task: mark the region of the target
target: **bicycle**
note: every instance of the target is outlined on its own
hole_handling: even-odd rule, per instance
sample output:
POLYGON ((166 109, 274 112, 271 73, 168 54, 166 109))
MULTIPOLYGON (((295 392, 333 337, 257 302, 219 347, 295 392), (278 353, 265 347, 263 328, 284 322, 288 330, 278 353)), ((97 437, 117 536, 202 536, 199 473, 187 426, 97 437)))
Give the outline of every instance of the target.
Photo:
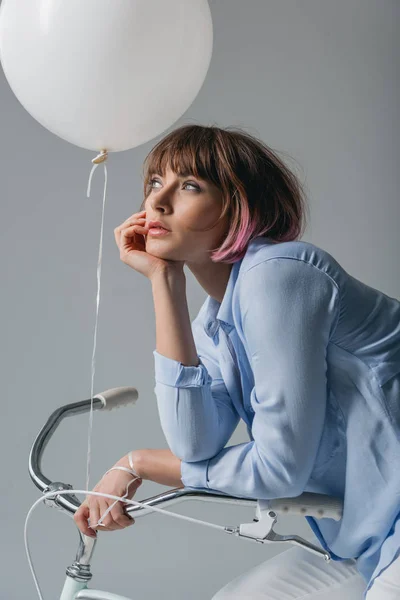
MULTIPOLYGON (((279 514, 295 514, 320 518, 332 518, 339 521, 342 517, 343 505, 339 498, 313 493, 304 493, 298 497, 269 500, 246 499, 212 492, 208 493, 184 488, 175 488, 141 501, 122 499, 127 505, 126 511, 135 519, 158 511, 176 518, 181 518, 213 527, 240 538, 261 543, 288 542, 301 546, 310 551, 319 555, 327 561, 331 559, 329 552, 296 535, 280 535, 273 530, 279 514), (187 500, 207 501, 255 507, 256 513, 252 522, 231 526, 223 526, 202 521, 160 509, 160 505, 168 506, 187 500)), ((34 580, 40 597, 42 597, 30 559, 26 534, 28 520, 33 509, 42 501, 47 505, 64 511, 73 515, 81 503, 74 493, 88 493, 119 499, 115 496, 82 490, 74 490, 71 484, 49 480, 41 471, 41 460, 46 446, 63 418, 90 411, 92 401, 89 399, 61 406, 52 413, 34 441, 29 456, 29 473, 33 483, 45 494, 32 505, 26 519, 25 530, 26 548, 34 580)), ((75 560, 66 570, 66 578, 59 600, 129 600, 131 599, 110 592, 87 588, 92 576, 89 565, 98 539, 85 536, 78 528, 79 544, 75 560)), ((120 387, 107 390, 93 397, 93 406, 93 410, 105 409, 109 410, 136 402, 138 395, 136 388, 130 387, 120 387)))

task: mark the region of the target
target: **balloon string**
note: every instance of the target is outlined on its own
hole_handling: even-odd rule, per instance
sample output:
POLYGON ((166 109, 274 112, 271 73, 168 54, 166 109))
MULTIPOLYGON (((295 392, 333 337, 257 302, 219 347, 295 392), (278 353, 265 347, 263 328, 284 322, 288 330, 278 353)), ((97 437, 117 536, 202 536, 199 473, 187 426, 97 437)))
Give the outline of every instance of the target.
POLYGON ((100 162, 104 162, 104 186, 102 212, 100 239, 97 267, 97 286, 96 309, 93 349, 91 371, 91 402, 89 418, 88 433, 87 460, 86 471, 86 489, 89 490, 91 450, 91 446, 93 423, 93 395, 95 368, 95 357, 97 333, 100 298, 101 267, 102 263, 103 236, 104 219, 107 183, 107 170, 105 162, 107 159, 107 152, 102 151, 102 153, 92 161, 94 164, 91 170, 88 183, 87 193, 87 197, 90 197, 91 182, 93 174, 100 162))

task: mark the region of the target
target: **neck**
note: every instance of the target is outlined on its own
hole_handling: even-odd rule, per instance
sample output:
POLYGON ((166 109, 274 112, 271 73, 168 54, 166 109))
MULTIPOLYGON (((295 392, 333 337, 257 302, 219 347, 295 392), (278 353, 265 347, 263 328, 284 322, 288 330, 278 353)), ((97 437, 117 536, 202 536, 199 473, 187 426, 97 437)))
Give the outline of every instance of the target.
POLYGON ((206 263, 186 263, 188 267, 198 282, 205 291, 209 295, 220 303, 222 303, 233 264, 216 263, 209 261, 206 263))

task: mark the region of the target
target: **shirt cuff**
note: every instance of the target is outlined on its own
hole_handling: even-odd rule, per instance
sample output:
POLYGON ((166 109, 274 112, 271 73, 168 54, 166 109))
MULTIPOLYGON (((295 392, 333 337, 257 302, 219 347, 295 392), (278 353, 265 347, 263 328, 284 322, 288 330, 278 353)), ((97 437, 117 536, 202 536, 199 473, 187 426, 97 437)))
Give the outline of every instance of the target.
POLYGON ((211 492, 207 485, 207 471, 209 459, 201 461, 193 462, 189 462, 181 461, 181 478, 182 482, 186 488, 202 489, 206 491, 211 492))
POLYGON ((208 484, 208 475, 209 459, 201 461, 189 462, 181 461, 181 480, 184 485, 185 489, 192 489, 195 491, 226 496, 230 496, 229 493, 210 488, 208 484))
POLYGON ((180 362, 170 358, 166 357, 155 350, 153 352, 155 363, 155 377, 156 381, 174 387, 201 387, 207 384, 211 384, 212 378, 199 357, 199 366, 185 366, 180 362))

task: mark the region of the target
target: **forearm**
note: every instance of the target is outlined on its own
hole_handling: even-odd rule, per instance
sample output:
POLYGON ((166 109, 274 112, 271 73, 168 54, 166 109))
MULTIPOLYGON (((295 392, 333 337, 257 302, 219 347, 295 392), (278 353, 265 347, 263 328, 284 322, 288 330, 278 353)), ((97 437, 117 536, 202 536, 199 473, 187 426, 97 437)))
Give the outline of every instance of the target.
POLYGON ((186 279, 184 273, 180 274, 164 272, 151 280, 152 286, 156 326, 156 348, 157 352, 167 357, 180 362, 185 366, 199 366, 199 361, 191 327, 186 295, 186 279))
POLYGON ((214 386, 214 398, 211 389, 212 379, 205 365, 201 364, 192 331, 186 297, 186 284, 184 275, 163 273, 152 281, 156 321, 157 348, 155 354, 156 391, 160 422, 170 450, 180 459, 191 462, 211 457, 223 447, 232 432, 232 422, 237 418, 224 385, 214 386), (184 366, 178 367, 172 361, 179 361, 184 366))
POLYGON ((132 452, 133 462, 135 469, 142 479, 151 481, 175 488, 184 486, 181 480, 181 460, 174 455, 169 449, 141 449, 132 452))

